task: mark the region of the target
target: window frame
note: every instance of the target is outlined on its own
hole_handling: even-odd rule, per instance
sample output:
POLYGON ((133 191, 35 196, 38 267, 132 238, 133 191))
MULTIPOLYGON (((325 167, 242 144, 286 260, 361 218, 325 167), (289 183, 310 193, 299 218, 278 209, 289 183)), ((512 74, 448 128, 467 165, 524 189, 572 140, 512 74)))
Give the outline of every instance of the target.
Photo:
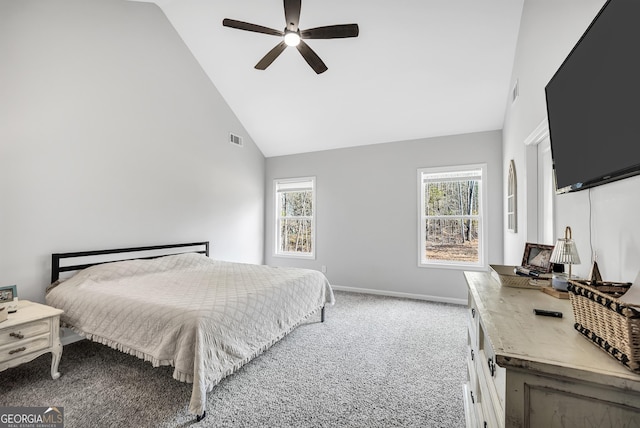
POLYGON ((509 164, 506 203, 507 230, 513 233, 517 233, 517 179, 514 160, 511 160, 509 164))
MULTIPOLYGON (((487 255, 488 247, 488 217, 487 192, 487 163, 471 164, 418 168, 417 173, 417 191, 418 195, 417 199, 418 211, 417 219, 418 229, 418 267, 429 268, 461 269, 465 270, 484 271, 488 269, 487 255), (478 234, 478 262, 468 262, 436 260, 432 261, 426 260, 424 256, 426 245, 426 226, 425 222, 427 218, 434 218, 425 214, 425 198, 423 174, 449 173, 456 172, 462 173, 480 170, 480 182, 478 188, 479 192, 478 205, 478 225, 479 229, 478 234)), ((457 218, 463 216, 451 216, 457 218)))
POLYGON ((279 257, 301 259, 315 260, 316 256, 316 176, 310 176, 308 177, 301 177, 278 179, 273 179, 274 215, 274 238, 273 257, 279 257), (285 184, 304 183, 311 182, 312 201, 311 216, 297 216, 289 218, 309 218, 311 221, 311 252, 307 253, 289 252, 284 252, 280 251, 280 222, 282 218, 280 214, 281 210, 279 199, 279 185, 285 184))

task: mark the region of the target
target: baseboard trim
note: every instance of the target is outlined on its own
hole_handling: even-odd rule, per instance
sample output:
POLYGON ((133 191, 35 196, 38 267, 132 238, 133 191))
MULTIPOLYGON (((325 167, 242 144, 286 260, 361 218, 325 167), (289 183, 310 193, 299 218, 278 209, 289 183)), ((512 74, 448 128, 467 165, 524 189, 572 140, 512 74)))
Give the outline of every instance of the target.
POLYGON ((391 291, 383 290, 349 287, 337 285, 332 285, 333 290, 341 291, 387 296, 413 299, 444 303, 466 306, 468 303, 467 299, 461 299, 427 295, 391 291))

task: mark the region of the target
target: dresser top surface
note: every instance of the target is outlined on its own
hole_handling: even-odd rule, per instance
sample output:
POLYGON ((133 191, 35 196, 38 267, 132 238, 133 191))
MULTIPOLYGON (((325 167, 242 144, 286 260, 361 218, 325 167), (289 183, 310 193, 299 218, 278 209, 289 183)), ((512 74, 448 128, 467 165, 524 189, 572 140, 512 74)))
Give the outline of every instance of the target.
POLYGON ((481 318, 482 327, 496 355, 498 365, 532 369, 553 374, 570 374, 577 376, 597 377, 603 375, 615 377, 619 387, 626 387, 640 392, 640 375, 635 374, 591 343, 573 328, 575 322, 572 308, 569 300, 558 299, 539 290, 503 287, 487 272, 465 272, 465 277, 481 318), (541 309, 563 312, 563 318, 534 315, 534 309, 541 309))

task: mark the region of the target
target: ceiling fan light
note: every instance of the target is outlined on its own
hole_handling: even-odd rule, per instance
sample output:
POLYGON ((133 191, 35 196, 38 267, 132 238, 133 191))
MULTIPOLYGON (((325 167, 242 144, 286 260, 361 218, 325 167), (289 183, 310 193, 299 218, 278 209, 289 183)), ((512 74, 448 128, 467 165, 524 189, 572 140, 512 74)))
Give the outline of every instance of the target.
POLYGON ((284 37, 284 40, 287 45, 293 47, 297 46, 300 42, 300 37, 297 33, 293 32, 287 32, 284 37))

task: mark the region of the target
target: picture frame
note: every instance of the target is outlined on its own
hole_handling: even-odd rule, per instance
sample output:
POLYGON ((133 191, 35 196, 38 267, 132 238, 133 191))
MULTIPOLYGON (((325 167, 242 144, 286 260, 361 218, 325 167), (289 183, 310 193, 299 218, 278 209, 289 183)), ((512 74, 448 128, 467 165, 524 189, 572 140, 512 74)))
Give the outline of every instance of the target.
POLYGON ((16 285, 12 285, 10 286, 6 286, 0 287, 0 304, 11 303, 13 303, 14 299, 14 298, 18 297, 17 292, 17 287, 16 285))
POLYGON ((550 258, 554 248, 554 246, 534 243, 526 243, 525 246, 522 262, 522 267, 541 273, 551 273, 553 269, 553 263, 550 262, 550 258))

